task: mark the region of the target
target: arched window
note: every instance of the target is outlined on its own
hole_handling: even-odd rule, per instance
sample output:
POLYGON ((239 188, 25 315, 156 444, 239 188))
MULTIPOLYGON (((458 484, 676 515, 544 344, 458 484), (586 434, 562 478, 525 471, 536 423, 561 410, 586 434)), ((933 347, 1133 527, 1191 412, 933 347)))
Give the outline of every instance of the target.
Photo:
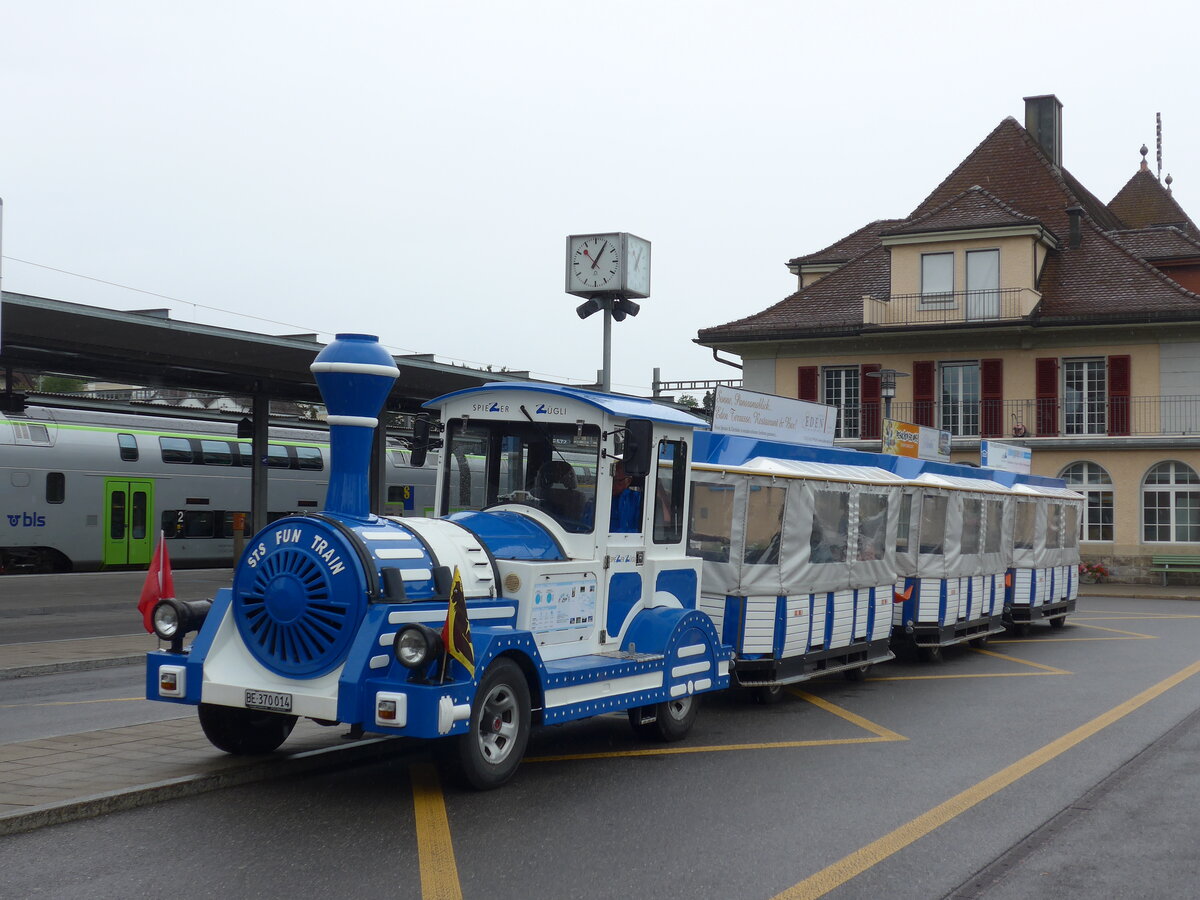
POLYGON ((1200 542, 1200 477, 1194 469, 1182 462, 1168 461, 1157 464, 1150 470, 1143 482, 1142 491, 1143 515, 1143 537, 1146 542, 1200 542))
POLYGON ((1082 461, 1069 464, 1059 475, 1071 489, 1085 495, 1085 513, 1080 523, 1080 541, 1114 541, 1114 495, 1111 476, 1102 466, 1091 462, 1082 461))

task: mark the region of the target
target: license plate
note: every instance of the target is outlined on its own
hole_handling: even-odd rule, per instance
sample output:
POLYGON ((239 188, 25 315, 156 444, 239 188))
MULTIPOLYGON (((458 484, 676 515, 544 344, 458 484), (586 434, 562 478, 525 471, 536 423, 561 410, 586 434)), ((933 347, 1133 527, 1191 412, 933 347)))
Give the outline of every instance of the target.
POLYGON ((275 712, 290 712, 292 708, 292 694, 246 689, 245 694, 245 708, 263 710, 275 712))

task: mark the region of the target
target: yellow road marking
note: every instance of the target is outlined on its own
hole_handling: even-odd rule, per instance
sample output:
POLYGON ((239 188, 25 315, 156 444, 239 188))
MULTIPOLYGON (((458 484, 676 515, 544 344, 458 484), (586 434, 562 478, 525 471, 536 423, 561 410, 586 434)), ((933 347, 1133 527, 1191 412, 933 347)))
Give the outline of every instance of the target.
MULTIPOLYGON (((1021 672, 941 674, 916 675, 878 676, 867 679, 873 681, 928 680, 1015 677, 1044 677, 1050 675, 1069 675, 1073 673, 1053 666, 1045 665, 983 649, 971 648, 973 652, 1045 671, 1021 672)), ((993 643, 1007 643, 1000 641, 993 641, 993 643)))
POLYGON ((110 698, 72 701, 49 701, 36 703, 16 704, 4 704, 0 705, 0 709, 11 709, 79 705, 95 703, 143 701, 147 699, 144 697, 131 697, 129 698, 110 698))
POLYGON ((948 822, 1134 711, 1200 671, 1200 660, 1028 755, 877 840, 865 846, 777 895, 773 900, 816 900, 948 822))
POLYGON ((604 759, 760 750, 804 748, 903 741, 907 738, 825 700, 798 690, 790 690, 790 692, 823 710, 831 713, 871 733, 872 737, 795 741, 764 742, 723 745, 654 747, 633 750, 527 757, 525 762, 555 762, 594 759, 604 759))
POLYGON ((462 896, 444 799, 435 767, 428 763, 418 763, 411 766, 410 772, 414 806, 422 896, 423 900, 462 900, 462 896))
POLYGON ((1138 639, 1158 639, 1158 636, 1143 633, 1128 631, 1107 627, 1096 625, 1079 623, 1079 627, 1129 636, 1138 639))
POLYGON ((977 649, 973 651, 979 654, 1044 670, 1051 674, 1062 675, 1068 675, 1073 674, 1065 670, 1045 664, 1036 663, 1031 661, 1018 658, 983 649, 977 649))

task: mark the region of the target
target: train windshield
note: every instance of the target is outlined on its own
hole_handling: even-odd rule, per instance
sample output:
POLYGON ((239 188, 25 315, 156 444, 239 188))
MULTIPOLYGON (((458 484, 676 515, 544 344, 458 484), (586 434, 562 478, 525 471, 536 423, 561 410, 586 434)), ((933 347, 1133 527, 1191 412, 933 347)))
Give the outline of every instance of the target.
POLYGON ((453 420, 448 424, 441 515, 463 510, 480 510, 499 504, 511 503, 534 507, 553 517, 568 533, 591 533, 595 516, 597 475, 599 460, 600 438, 599 427, 548 423, 492 422, 463 424, 461 420, 453 420))

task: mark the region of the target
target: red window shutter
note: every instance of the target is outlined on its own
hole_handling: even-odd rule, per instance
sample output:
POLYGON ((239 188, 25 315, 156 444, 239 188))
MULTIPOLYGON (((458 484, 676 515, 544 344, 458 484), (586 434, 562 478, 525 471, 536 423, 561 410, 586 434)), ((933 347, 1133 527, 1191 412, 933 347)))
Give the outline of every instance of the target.
POLYGON ((798 367, 798 399, 814 402, 818 402, 818 379, 819 369, 815 366, 798 367))
POLYGON ((1131 356, 1127 355, 1108 356, 1108 385, 1109 403, 1108 434, 1117 436, 1130 434, 1131 356))
POLYGON ((1003 359, 985 359, 980 361, 981 411, 981 435, 984 439, 1005 436, 1005 423, 1003 417, 1003 359))
POLYGON ((883 367, 879 364, 863 364, 860 368, 860 391, 861 401, 860 424, 860 439, 879 439, 882 433, 881 424, 881 379, 877 377, 869 377, 868 373, 877 373, 883 367))
POLYGON ((913 424, 929 427, 934 426, 936 367, 933 361, 915 361, 912 366, 913 370, 913 424))
POLYGON ((1057 436, 1059 432, 1058 421, 1058 374, 1059 364, 1057 358, 1037 358, 1035 363, 1036 427, 1037 436, 1057 436))

